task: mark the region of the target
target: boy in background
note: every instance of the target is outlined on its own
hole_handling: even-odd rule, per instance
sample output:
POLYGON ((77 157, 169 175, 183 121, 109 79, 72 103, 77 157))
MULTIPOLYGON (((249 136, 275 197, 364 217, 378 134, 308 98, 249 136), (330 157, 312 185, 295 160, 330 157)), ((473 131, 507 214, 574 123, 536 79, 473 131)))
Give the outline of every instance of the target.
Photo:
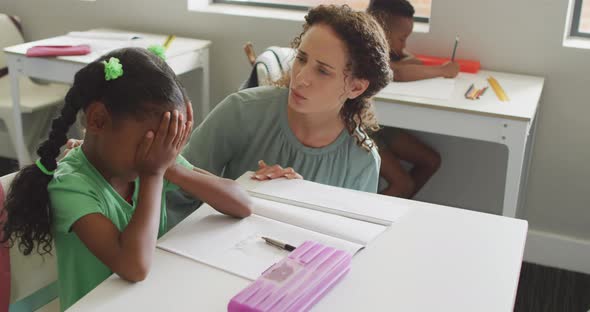
MULTIPOLYGON (((380 135, 384 145, 380 149, 380 155, 382 160, 380 172, 381 177, 387 181, 387 186, 380 191, 382 194, 406 198, 412 198, 426 183, 440 167, 441 159, 438 153, 414 136, 399 128, 383 128, 380 135), (408 173, 402 166, 400 160, 410 163, 412 167, 408 173)), ((394 81, 413 81, 438 77, 452 78, 456 77, 459 71, 459 65, 453 62, 449 62, 440 66, 427 66, 405 50, 407 38, 411 35, 413 29, 415 9, 407 0, 371 0, 367 12, 375 18, 385 31, 390 48, 390 65, 394 73, 394 81)))

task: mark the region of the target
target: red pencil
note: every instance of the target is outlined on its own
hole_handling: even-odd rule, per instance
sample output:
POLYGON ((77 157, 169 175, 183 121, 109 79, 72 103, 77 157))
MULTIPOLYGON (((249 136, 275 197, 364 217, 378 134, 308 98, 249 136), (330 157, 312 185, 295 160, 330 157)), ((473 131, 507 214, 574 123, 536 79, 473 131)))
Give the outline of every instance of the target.
POLYGON ((488 86, 487 86, 485 87, 484 87, 478 97, 479 99, 479 96, 483 96, 483 95, 488 88, 488 86))

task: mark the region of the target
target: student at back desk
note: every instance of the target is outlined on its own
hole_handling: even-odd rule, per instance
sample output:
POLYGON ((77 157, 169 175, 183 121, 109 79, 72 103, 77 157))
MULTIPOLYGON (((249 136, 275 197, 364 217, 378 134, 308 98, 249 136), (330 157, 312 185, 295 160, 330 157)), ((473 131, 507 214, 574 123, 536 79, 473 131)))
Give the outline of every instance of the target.
MULTIPOLYGON (((437 152, 414 136, 400 129, 387 127, 381 131, 380 138, 383 144, 380 149, 380 154, 382 161, 380 172, 381 178, 387 181, 386 187, 380 187, 380 192, 387 195, 408 198, 412 198, 426 183, 440 167, 441 159, 437 152), (408 173, 402 166, 400 160, 410 163, 412 167, 408 173)), ((438 77, 452 78, 456 77, 459 71, 459 64, 450 62, 440 66, 424 66, 421 61, 415 58, 405 50, 406 42, 413 30, 413 24, 414 8, 407 0, 371 0, 367 12, 375 18, 385 31, 390 48, 390 65, 394 73, 394 81, 413 81, 438 77)))

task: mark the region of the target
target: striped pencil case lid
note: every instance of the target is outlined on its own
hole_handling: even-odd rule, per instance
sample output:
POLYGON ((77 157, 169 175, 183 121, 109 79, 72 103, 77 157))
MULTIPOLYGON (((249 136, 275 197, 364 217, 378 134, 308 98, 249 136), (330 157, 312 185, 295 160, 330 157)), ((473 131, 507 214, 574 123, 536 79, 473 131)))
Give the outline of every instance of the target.
POLYGON ((340 250, 311 241, 306 241, 289 254, 286 258, 268 268, 260 277, 232 298, 228 305, 228 312, 239 312, 286 311, 290 312, 301 311, 307 311, 316 303, 339 281, 343 278, 350 269, 352 255, 344 251, 340 250))

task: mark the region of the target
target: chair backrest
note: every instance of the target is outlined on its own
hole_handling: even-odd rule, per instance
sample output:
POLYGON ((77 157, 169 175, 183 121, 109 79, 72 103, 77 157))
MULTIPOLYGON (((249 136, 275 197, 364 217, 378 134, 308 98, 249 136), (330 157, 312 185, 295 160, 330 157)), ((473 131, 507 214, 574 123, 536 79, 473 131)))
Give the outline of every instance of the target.
MULTIPOLYGON (((25 257, 19 250, 17 246, 13 246, 9 251, 10 260, 10 303, 24 305, 19 303, 22 299, 26 299, 25 305, 30 306, 32 310, 43 305, 56 298, 57 294, 56 284, 57 278, 57 260, 54 249, 52 255, 45 255, 41 256, 35 252, 25 257)), ((5 196, 8 191, 11 183, 16 173, 11 174, 0 177, 1 186, 4 190, 5 196)), ((4 196, 1 201, 4 202, 4 196)))
POLYGON ((21 29, 19 29, 20 22, 18 18, 4 14, 0 13, 0 71, 7 66, 3 48, 24 43, 24 39, 22 35, 21 29))
POLYGON ((290 71, 295 54, 295 50, 290 48, 272 46, 256 57, 252 70, 249 77, 242 85, 239 89, 243 89, 260 86, 269 85, 277 81, 290 71))

